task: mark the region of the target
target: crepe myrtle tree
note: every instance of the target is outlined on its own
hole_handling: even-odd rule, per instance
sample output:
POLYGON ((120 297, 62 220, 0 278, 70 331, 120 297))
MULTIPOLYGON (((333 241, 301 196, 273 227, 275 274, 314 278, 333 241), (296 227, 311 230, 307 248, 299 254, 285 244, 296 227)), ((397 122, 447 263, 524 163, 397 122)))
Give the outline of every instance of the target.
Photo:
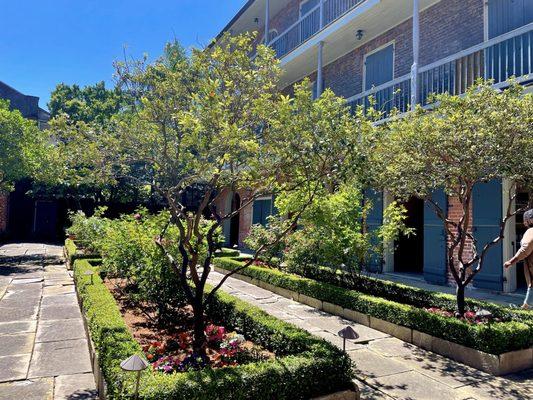
POLYGON ((376 176, 383 189, 400 198, 406 199, 411 196, 419 197, 431 205, 443 224, 448 237, 447 244, 447 264, 456 283, 457 313, 462 316, 465 311, 465 288, 482 269, 490 249, 498 244, 504 237, 506 223, 520 210, 514 207, 517 185, 528 191, 533 191, 533 164, 528 158, 533 152, 533 95, 524 93, 520 86, 513 82, 504 90, 493 89, 490 82, 479 81, 462 96, 446 94, 435 96, 433 102, 437 105, 432 111, 419 108, 413 113, 384 125, 372 151, 373 164, 376 168, 376 176), (509 204, 501 220, 498 232, 492 240, 486 243, 479 243, 472 225, 473 193, 475 186, 494 180, 508 180, 514 183, 507 194, 509 204), (448 217, 443 205, 432 200, 431 193, 438 189, 444 189, 447 195, 457 199, 460 213, 458 218, 448 217))
POLYGON ((359 166, 356 120, 351 117, 343 99, 335 97, 329 90, 318 100, 313 102, 308 82, 297 86, 293 99, 278 93, 279 67, 272 50, 264 46, 258 46, 255 58, 250 58, 254 36, 249 34, 235 37, 225 36, 214 47, 204 50, 194 50, 189 55, 175 43, 166 57, 150 65, 144 60, 117 64, 117 74, 121 87, 134 101, 130 111, 124 113, 105 126, 72 125, 63 124, 58 128, 70 161, 84 165, 83 171, 91 171, 101 179, 111 179, 117 176, 128 176, 141 187, 149 187, 164 198, 171 214, 167 226, 155 240, 180 280, 182 287, 194 313, 194 352, 205 356, 206 346, 204 311, 214 294, 235 271, 227 275, 207 294, 206 287, 217 242, 216 237, 224 222, 236 216, 260 196, 267 194, 297 193, 282 227, 272 241, 261 246, 242 268, 250 266, 269 246, 273 246, 294 228, 300 215, 326 185, 332 184, 340 175, 353 173, 359 166), (243 189, 247 192, 239 208, 228 213, 215 206, 224 189, 236 190, 243 189), (187 207, 183 202, 183 196, 193 186, 198 200, 195 208, 187 207), (169 242, 178 243, 180 257, 173 257, 168 248, 169 242), (169 237, 170 225, 177 227, 178 237, 169 237), (138 174, 139 165, 144 167, 146 174, 138 174))

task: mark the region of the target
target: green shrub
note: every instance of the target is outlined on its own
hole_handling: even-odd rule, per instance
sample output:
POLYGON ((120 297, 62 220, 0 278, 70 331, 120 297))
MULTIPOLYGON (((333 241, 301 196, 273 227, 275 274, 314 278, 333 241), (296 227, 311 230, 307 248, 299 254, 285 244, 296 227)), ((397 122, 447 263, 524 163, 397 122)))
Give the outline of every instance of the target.
POLYGON ((220 249, 222 250, 216 252, 215 255, 215 257, 236 257, 240 256, 240 251, 236 249, 224 248, 220 249))
MULTIPOLYGON (((515 314, 515 321, 479 325, 470 324, 460 320, 430 313, 421 308, 408 304, 402 304, 398 302, 348 289, 296 275, 261 267, 253 266, 239 272, 242 274, 276 286, 290 290, 353 310, 400 325, 404 326, 463 345, 493 354, 500 354, 510 351, 533 347, 533 324, 528 318, 522 318, 522 314, 515 314)), ((224 258, 214 260, 215 265, 227 270, 232 270, 242 266, 242 261, 224 258)), ((429 304, 424 304, 427 308, 435 305, 431 303, 432 297, 428 297, 429 304)), ((402 290, 403 285, 398 285, 397 292, 402 290)), ((444 295, 434 295, 437 299, 444 295)), ((503 309, 498 311, 503 314, 503 309)))
POLYGON ((98 251, 98 242, 104 234, 107 224, 109 220, 102 217, 107 208, 103 207, 96 210, 93 216, 88 217, 81 211, 74 212, 69 214, 69 218, 71 225, 67 230, 67 234, 75 236, 75 240, 84 248, 93 253, 98 251))
MULTIPOLYGON (((164 400, 219 399, 236 400, 306 399, 350 388, 353 375, 351 362, 347 355, 325 341, 287 323, 278 320, 255 307, 224 293, 218 293, 208 308, 208 315, 215 321, 242 332, 247 338, 275 352, 277 356, 275 360, 213 370, 209 369, 169 375, 146 370, 142 373, 140 400, 164 400)), ((115 300, 97 275, 92 282, 83 272, 96 269, 88 260, 77 260, 74 265, 76 285, 88 320, 89 329, 96 348, 107 385, 110 398, 120 399, 131 398, 134 385, 133 376, 122 371, 119 366, 120 361, 136 353, 141 353, 140 347, 127 329, 115 300)))
POLYGON ((68 261, 71 268, 75 260, 80 259, 87 259, 94 258, 96 254, 89 253, 85 253, 79 250, 74 241, 70 239, 66 239, 65 244, 65 250, 68 261))
MULTIPOLYGON (((103 234, 99 241, 99 251, 103 259, 101 271, 114 277, 125 278, 129 284, 126 292, 133 300, 142 302, 147 301, 157 306, 158 314, 160 318, 170 317, 173 309, 182 305, 185 301, 185 296, 177 272, 173 270, 162 250, 156 245, 155 240, 162 232, 170 216, 166 211, 152 216, 144 210, 140 210, 134 215, 124 215, 117 219, 109 221, 103 234)), ((167 229, 166 236, 166 247, 179 264, 181 259, 176 242, 172 238, 177 237, 176 227, 172 226, 167 229)))

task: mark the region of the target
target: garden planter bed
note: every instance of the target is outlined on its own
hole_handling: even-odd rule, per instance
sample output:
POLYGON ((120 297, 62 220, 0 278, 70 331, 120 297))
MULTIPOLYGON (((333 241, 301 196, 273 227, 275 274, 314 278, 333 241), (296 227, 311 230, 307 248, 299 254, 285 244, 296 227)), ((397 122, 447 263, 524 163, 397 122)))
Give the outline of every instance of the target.
MULTIPOLYGON (((345 354, 323 340, 315 337, 302 330, 268 315, 261 310, 224 293, 220 293, 209 308, 208 316, 212 321, 246 333, 247 338, 276 354, 276 360, 249 363, 238 366, 168 374, 147 370, 142 373, 139 399, 202 399, 213 398, 236 399, 307 399, 335 394, 336 399, 357 399, 357 393, 353 387, 351 363, 345 354)), ((95 358, 95 372, 100 389, 104 380, 110 398, 131 398, 134 388, 134 377, 122 371, 119 366, 119 362, 134 354, 142 354, 142 348, 132 335, 125 322, 114 298, 99 276, 91 260, 79 259, 74 262, 74 273, 78 295, 84 312, 95 358), (85 274, 88 270, 95 273, 92 277, 85 274)))
MULTIPOLYGON (((526 317, 521 321, 514 320, 505 322, 478 325, 439 315, 411 305, 403 304, 340 287, 272 269, 252 265, 234 276, 278 294, 371 327, 426 349, 495 375, 501 375, 533 367, 533 322, 526 317)), ((215 269, 222 273, 226 273, 242 265, 242 261, 224 258, 214 260, 215 269)))

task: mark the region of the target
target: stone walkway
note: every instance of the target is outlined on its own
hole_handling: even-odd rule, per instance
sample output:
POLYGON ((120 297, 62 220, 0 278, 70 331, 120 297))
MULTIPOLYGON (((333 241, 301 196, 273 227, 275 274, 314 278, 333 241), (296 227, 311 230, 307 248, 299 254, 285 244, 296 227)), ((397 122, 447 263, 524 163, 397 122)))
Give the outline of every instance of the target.
MULTIPOLYGON (((329 314, 319 310, 282 297, 271 292, 234 278, 229 278, 221 289, 261 308, 273 316, 296 325, 341 347, 343 342, 337 335, 337 331, 350 324, 360 336, 358 340, 348 342, 346 350, 356 364, 357 383, 361 390, 361 399, 452 400, 495 399, 516 400, 533 399, 533 370, 504 377, 495 377, 433 353, 426 351, 376 330, 329 314)), ((213 271, 209 277, 212 284, 219 282, 223 275, 213 271)))
POLYGON ((22 399, 27 400, 79 400, 96 398, 96 390, 89 357, 88 345, 71 275, 64 264, 62 247, 39 244, 8 244, 0 247, 0 400, 22 399))

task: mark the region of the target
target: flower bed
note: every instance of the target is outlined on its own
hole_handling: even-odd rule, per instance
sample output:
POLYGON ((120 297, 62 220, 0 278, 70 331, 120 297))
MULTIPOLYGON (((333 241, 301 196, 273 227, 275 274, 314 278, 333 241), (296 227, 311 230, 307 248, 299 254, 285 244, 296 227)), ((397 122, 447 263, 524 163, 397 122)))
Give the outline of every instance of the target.
MULTIPOLYGON (((151 369, 143 372, 141 380, 140 399, 256 399, 306 399, 352 388, 352 374, 351 363, 347 355, 328 343, 294 326, 268 315, 259 309, 224 293, 219 293, 208 307, 207 316, 217 326, 223 325, 228 329, 240 332, 246 338, 275 354, 275 359, 249 363, 233 367, 211 368, 168 374, 155 371, 151 369)), ((114 398, 131 398, 134 386, 134 377, 120 369, 120 362, 133 354, 142 353, 141 345, 134 339, 123 318, 114 297, 97 274, 92 278, 84 273, 88 271, 98 272, 91 260, 75 260, 74 271, 76 285, 107 386, 109 395, 114 398)))
MULTIPOLYGON (((446 305, 452 304, 451 296, 423 291, 392 283, 384 283, 398 299, 406 299, 411 295, 416 298, 411 303, 416 303, 424 296, 427 301, 422 308, 411 304, 406 304, 362 292, 272 269, 252 265, 239 273, 256 280, 301 294, 398 325, 412 329, 474 349, 496 355, 533 347, 533 321, 527 314, 521 313, 514 314, 500 307, 480 302, 469 302, 469 306, 479 305, 495 311, 495 318, 504 318, 507 322, 481 323, 473 323, 436 312, 430 312, 423 307, 432 307, 446 309, 446 305)), ((242 259, 219 258, 214 261, 215 265, 226 270, 233 270, 242 266, 242 259)), ((382 290, 381 283, 376 282, 377 290, 382 290)), ((369 287, 368 281, 362 288, 369 287)))

